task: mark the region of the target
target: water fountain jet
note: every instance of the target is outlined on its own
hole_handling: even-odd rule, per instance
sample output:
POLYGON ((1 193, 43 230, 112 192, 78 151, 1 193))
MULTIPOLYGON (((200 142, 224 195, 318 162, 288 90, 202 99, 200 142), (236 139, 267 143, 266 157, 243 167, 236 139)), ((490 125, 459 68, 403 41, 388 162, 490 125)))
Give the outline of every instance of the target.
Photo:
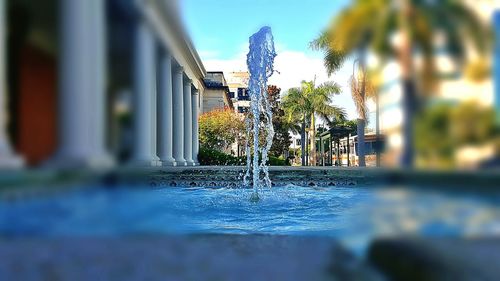
POLYGON ((264 26, 258 32, 251 36, 249 40, 250 45, 247 57, 247 64, 250 75, 248 91, 251 99, 251 119, 247 119, 247 134, 248 138, 253 137, 252 143, 247 139, 246 149, 247 155, 247 171, 244 178, 245 185, 248 185, 248 179, 252 173, 253 192, 250 200, 255 202, 259 200, 258 189, 263 186, 271 187, 267 163, 268 161, 268 152, 271 148, 274 132, 272 121, 272 112, 268 97, 267 88, 267 82, 269 78, 274 72, 274 60, 276 56, 273 37, 270 27, 264 26), (265 139, 264 143, 261 147, 259 139, 262 128, 265 139), (251 154, 253 147, 253 155, 251 154), (263 176, 261 179, 261 172, 263 176))

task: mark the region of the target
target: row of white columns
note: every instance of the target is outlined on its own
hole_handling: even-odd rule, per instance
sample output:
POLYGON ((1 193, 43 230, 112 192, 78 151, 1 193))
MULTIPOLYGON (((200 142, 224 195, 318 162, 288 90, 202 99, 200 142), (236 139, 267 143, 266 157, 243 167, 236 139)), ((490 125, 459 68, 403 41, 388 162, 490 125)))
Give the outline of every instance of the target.
MULTIPOLYGON (((106 118, 105 91, 106 79, 105 38, 105 0, 87 0, 83 1, 60 1, 60 26, 59 105, 59 145, 56 154, 49 162, 50 166, 78 167, 83 166, 99 167, 113 165, 112 157, 107 153, 105 132, 106 118)), ((146 21, 138 19, 134 45, 134 100, 133 107, 134 143, 132 163, 141 166, 177 166, 196 165, 198 152, 198 93, 191 80, 186 77, 182 68, 174 65, 173 58, 166 51, 157 56, 157 41, 153 31, 146 21), (158 62, 160 71, 156 74, 158 62)), ((0 1, 0 167, 19 165, 20 161, 13 153, 8 141, 6 130, 7 114, 6 110, 5 59, 5 0, 0 1)))
POLYGON ((164 51, 157 57, 156 41, 154 33, 150 26, 144 21, 138 21, 135 42, 135 101, 134 124, 135 150, 133 154, 133 161, 141 165, 154 166, 190 166, 197 165, 198 145, 198 91, 194 89, 192 81, 185 74, 183 68, 175 64, 171 55, 164 51), (159 61, 159 73, 156 73, 157 65, 159 61))

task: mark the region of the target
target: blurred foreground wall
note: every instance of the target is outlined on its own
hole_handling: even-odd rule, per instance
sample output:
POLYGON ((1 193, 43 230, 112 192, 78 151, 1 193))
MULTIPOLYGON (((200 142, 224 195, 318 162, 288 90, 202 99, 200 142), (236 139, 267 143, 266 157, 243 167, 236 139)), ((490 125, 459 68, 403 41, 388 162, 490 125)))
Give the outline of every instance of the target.
MULTIPOLYGON (((415 144, 417 166, 428 168, 476 168, 489 161, 494 161, 499 157, 500 143, 498 139, 498 131, 500 120, 500 47, 498 40, 500 36, 500 16, 495 1, 466 1, 469 8, 478 15, 484 24, 491 27, 495 36, 491 38, 483 38, 486 43, 494 42, 494 47, 488 56, 484 57, 466 49, 467 64, 461 69, 446 51, 441 38, 435 38, 433 62, 436 68, 439 81, 437 88, 431 93, 424 93, 427 97, 421 114, 415 121, 415 144), (487 117, 480 112, 492 112, 487 117), (465 135, 466 142, 458 138, 465 135), (473 107, 476 111, 467 110, 473 107)), ((381 133, 387 137, 386 149, 383 158, 385 166, 398 166, 403 146, 404 138, 402 134, 403 118, 402 99, 403 91, 400 81, 401 66, 395 61, 384 63, 380 75, 382 80, 379 95, 380 110, 379 114, 381 133)), ((368 105, 372 117, 368 129, 374 131, 376 110, 375 103, 370 101, 368 105)), ((414 51, 414 58, 417 69, 421 63, 422 58, 418 51, 414 51)), ((374 58, 370 62, 370 68, 376 69, 381 62, 374 58)), ((395 34, 392 44, 396 44, 399 35, 395 34)))

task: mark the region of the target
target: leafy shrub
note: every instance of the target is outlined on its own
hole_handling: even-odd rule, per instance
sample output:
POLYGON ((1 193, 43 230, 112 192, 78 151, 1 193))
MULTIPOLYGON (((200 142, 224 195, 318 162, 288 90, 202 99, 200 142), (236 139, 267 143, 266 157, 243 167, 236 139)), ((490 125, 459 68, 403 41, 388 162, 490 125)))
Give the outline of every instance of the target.
POLYGON ((281 157, 269 156, 268 164, 271 166, 287 166, 289 165, 289 161, 284 159, 281 157))
POLYGON ((428 167, 441 168, 448 168, 455 166, 455 152, 461 147, 469 145, 481 145, 487 143, 493 139, 495 135, 495 124, 494 120, 495 114, 493 109, 473 102, 467 102, 456 105, 450 104, 436 104, 427 108, 418 115, 415 121, 415 146, 420 165, 428 167))
MULTIPOLYGON (((225 166, 230 166, 232 165, 237 166, 241 166, 246 165, 246 156, 237 157, 218 151, 218 150, 205 147, 200 147, 199 155, 198 158, 201 165, 205 165, 212 166, 210 165, 225 166)), ((268 164, 272 166, 290 166, 289 160, 281 157, 269 156, 268 164)))
POLYGON ((241 157, 240 158, 218 151, 218 150, 205 147, 200 147, 198 158, 201 165, 224 165, 228 166, 233 165, 244 165, 247 158, 241 157))

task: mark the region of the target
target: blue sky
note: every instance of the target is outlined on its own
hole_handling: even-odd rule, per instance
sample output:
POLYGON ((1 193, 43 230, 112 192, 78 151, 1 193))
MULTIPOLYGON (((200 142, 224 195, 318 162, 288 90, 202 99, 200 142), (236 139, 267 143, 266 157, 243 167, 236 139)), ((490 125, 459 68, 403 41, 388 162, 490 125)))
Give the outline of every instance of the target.
POLYGON ((248 37, 265 25, 269 25, 273 30, 276 43, 290 50, 317 54, 308 49, 308 43, 318 35, 320 31, 326 27, 332 17, 349 0, 182 0, 182 8, 187 27, 195 45, 202 53, 211 55, 220 59, 228 59, 233 57, 241 51, 242 45, 248 41, 248 37))
POLYGON ((182 11, 186 27, 207 71, 225 71, 223 72, 246 70, 245 56, 248 51, 248 38, 266 24, 272 28, 278 55, 275 62, 275 69, 280 72, 271 77, 270 83, 278 86, 284 91, 292 87, 299 87, 302 80, 315 80, 319 83, 333 80, 342 86, 343 93, 334 99, 334 104, 345 108, 350 118, 355 118, 355 110, 348 85, 348 79, 352 72, 352 62, 346 62, 345 67, 329 78, 324 68, 321 52, 310 50, 308 45, 322 30, 326 28, 335 14, 348 4, 350 0, 180 0, 182 11))

